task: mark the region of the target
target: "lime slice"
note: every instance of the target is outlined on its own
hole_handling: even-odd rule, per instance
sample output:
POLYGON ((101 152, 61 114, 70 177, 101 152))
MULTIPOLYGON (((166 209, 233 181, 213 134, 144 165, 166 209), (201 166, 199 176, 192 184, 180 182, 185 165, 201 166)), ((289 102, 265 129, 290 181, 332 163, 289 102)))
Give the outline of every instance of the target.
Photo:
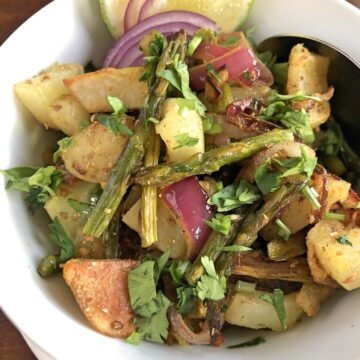
POLYGON ((141 12, 141 20, 142 20, 158 13, 176 10, 181 10, 194 12, 206 16, 217 23, 225 33, 233 31, 246 21, 253 4, 253 0, 160 0, 147 0, 141 12))
POLYGON ((107 26, 112 36, 116 38, 124 33, 124 21, 125 13, 129 0, 99 0, 102 15, 103 19, 107 26))

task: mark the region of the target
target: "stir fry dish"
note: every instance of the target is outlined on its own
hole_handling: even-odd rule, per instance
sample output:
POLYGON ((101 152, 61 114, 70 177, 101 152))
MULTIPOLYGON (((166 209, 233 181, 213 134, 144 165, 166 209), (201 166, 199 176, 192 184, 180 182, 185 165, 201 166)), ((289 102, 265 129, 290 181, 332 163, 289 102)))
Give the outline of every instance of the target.
MULTIPOLYGON (((45 128, 61 132, 62 138, 53 147, 43 167, 22 166, 2 171, 8 178, 6 189, 26 192, 25 200, 32 214, 43 207, 50 218, 49 240, 59 248, 58 252, 44 256, 36 269, 43 279, 61 272, 87 320, 97 332, 136 344, 144 340, 170 344, 224 344, 223 329, 233 326, 280 331, 291 329, 302 317, 316 315, 324 301, 341 289, 351 291, 360 287, 360 224, 359 169, 350 165, 360 161, 342 135, 341 127, 331 113, 331 99, 335 90, 327 81, 329 59, 311 52, 300 43, 293 47, 287 62, 277 63, 276 54, 258 52, 250 30, 224 31, 210 18, 182 9, 158 10, 151 1, 142 18, 136 18, 131 10, 114 34, 119 36, 100 69, 79 64, 55 64, 13 87, 17 98, 45 128)), ((265 339, 258 337, 238 347, 261 344, 265 339)))

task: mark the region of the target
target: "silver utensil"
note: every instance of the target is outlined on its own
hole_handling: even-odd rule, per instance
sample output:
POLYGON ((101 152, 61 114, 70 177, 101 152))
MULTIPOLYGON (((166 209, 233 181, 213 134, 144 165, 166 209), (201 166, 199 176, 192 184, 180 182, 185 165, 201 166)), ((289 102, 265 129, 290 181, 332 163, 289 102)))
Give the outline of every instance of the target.
POLYGON ((328 76, 328 83, 334 86, 335 92, 331 102, 332 112, 335 119, 340 123, 348 141, 357 153, 360 154, 360 63, 336 47, 324 41, 311 37, 292 35, 280 35, 263 40, 258 47, 258 52, 270 51, 277 56, 279 62, 287 61, 292 47, 298 43, 302 43, 311 51, 317 54, 325 56, 330 59, 330 64, 328 76))

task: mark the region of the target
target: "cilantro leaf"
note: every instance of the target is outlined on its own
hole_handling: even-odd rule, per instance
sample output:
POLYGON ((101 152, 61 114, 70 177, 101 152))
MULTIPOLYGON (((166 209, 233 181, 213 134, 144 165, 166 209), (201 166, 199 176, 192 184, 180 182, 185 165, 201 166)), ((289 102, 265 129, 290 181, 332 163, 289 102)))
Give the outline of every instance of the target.
POLYGON ((156 259, 154 267, 154 277, 155 285, 157 284, 160 276, 170 257, 171 251, 169 248, 168 250, 163 253, 158 259, 156 259))
POLYGON ((266 341, 262 336, 258 336, 251 340, 244 342, 243 342, 239 344, 227 346, 228 349, 232 349, 239 348, 255 346, 266 342, 266 341))
POLYGON ((130 271, 128 277, 128 283, 130 299, 132 309, 133 309, 136 313, 137 309, 156 298, 156 289, 154 279, 154 271, 155 261, 150 260, 143 263, 136 268, 130 271))
POLYGON ((70 137, 65 137, 57 142, 58 146, 59 146, 57 150, 55 151, 53 155, 53 160, 55 164, 61 157, 63 151, 69 147, 72 143, 72 138, 70 137))
POLYGON ((172 149, 175 150, 184 147, 192 147, 196 145, 199 141, 199 139, 195 137, 191 137, 188 133, 183 133, 178 135, 177 135, 174 137, 176 141, 176 146, 172 149))
POLYGON ((224 275, 220 276, 216 273, 214 263, 206 256, 201 257, 201 262, 206 272, 198 281, 196 285, 196 294, 202 301, 206 299, 211 300, 220 300, 225 297, 226 287, 226 279, 224 275))
POLYGON ((8 176, 9 180, 7 181, 6 188, 8 190, 14 190, 18 191, 29 192, 29 189, 28 178, 32 176, 38 169, 39 168, 31 167, 16 167, 11 169, 5 170, 1 170, 2 173, 8 176))
POLYGON ((195 292, 194 288, 184 286, 176 288, 178 301, 177 305, 177 309, 180 314, 189 314, 195 311, 196 299, 195 292))
POLYGON ((169 272, 172 278, 172 279, 176 285, 182 285, 183 283, 182 278, 188 268, 190 264, 189 260, 184 261, 178 260, 173 260, 169 268, 169 272))
POLYGON ((306 95, 303 91, 300 91, 295 94, 285 95, 283 94, 279 94, 278 92, 273 92, 273 94, 269 97, 268 102, 271 103, 279 101, 287 101, 294 102, 306 100, 308 99, 316 101, 320 101, 322 100, 318 97, 306 95))
POLYGON ((212 221, 206 220, 204 220, 207 225, 209 226, 214 230, 225 235, 228 235, 231 225, 231 215, 216 214, 211 220, 212 221))
POLYGON ((253 203, 260 198, 257 188, 253 185, 244 180, 240 181, 227 186, 220 191, 212 195, 208 200, 208 204, 217 206, 217 211, 222 212, 226 212, 234 209, 242 205, 248 205, 253 203))
POLYGON ((280 180, 281 172, 277 171, 273 172, 270 172, 268 168, 271 163, 271 159, 267 159, 263 164, 256 169, 255 174, 255 181, 258 187, 264 195, 274 191, 278 188, 280 184, 280 180))
POLYGON ((110 105, 113 109, 113 113, 109 115, 107 114, 98 114, 97 119, 100 124, 106 127, 115 135, 122 134, 129 136, 133 136, 133 131, 126 126, 122 121, 123 117, 127 110, 127 109, 123 103, 119 98, 112 96, 107 96, 107 100, 110 105))
POLYGON ((260 299, 272 305, 273 305, 278 317, 281 324, 282 329, 285 330, 287 329, 286 313, 284 305, 284 294, 282 290, 277 288, 274 290, 272 295, 264 293, 265 294, 260 295, 260 299))
POLYGON ((171 303, 167 298, 162 292, 158 292, 156 296, 155 301, 157 308, 156 312, 150 317, 135 318, 135 325, 138 329, 138 331, 143 339, 148 340, 154 342, 163 343, 168 335, 168 330, 169 324, 167 316, 167 310, 171 303))
POLYGON ((75 252, 75 248, 73 243, 66 233, 63 227, 56 216, 52 224, 49 224, 50 231, 49 238, 52 242, 61 248, 60 254, 58 258, 58 263, 63 263, 74 257, 75 252))
POLYGON ((337 242, 343 245, 353 246, 352 242, 349 241, 346 235, 343 235, 337 238, 336 239, 337 242))

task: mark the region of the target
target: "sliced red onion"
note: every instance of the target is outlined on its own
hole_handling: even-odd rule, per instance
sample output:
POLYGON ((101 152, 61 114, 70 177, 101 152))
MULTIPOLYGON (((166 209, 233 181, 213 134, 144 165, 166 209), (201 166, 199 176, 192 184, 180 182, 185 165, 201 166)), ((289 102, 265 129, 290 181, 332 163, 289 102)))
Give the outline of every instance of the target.
POLYGON ((167 203, 183 224, 184 230, 190 234, 191 244, 187 244, 190 249, 190 259, 197 255, 207 240, 211 232, 211 228, 205 224, 204 219, 210 220, 213 215, 213 208, 207 204, 207 195, 201 187, 196 177, 189 177, 164 188, 161 191, 161 196, 167 203))
POLYGON ((163 13, 152 16, 134 26, 127 32, 120 37, 106 55, 103 65, 103 67, 124 67, 128 66, 138 57, 139 53, 134 55, 132 51, 132 58, 129 57, 129 50, 138 45, 141 39, 148 33, 152 31, 157 30, 163 33, 171 33, 184 29, 190 36, 199 28, 209 28, 213 30, 217 30, 217 25, 209 19, 203 16, 189 12, 183 11, 173 11, 171 12, 163 13))
POLYGON ((229 52, 229 48, 213 43, 201 43, 195 51, 193 55, 192 54, 192 58, 199 60, 208 61, 221 56, 229 52))
POLYGON ((207 67, 209 63, 216 70, 225 65, 229 75, 229 81, 233 83, 239 83, 243 85, 250 86, 253 84, 259 84, 272 85, 273 81, 273 77, 272 74, 260 60, 258 60, 251 50, 247 48, 241 48, 237 47, 224 54, 224 55, 214 59, 207 63, 196 66, 190 69, 190 83, 192 88, 197 91, 203 90, 205 85, 205 79, 207 75, 207 67))
POLYGON ((141 53, 130 65, 130 67, 140 67, 144 65, 143 54, 141 53))
POLYGON ((139 17, 141 9, 146 1, 147 0, 130 0, 125 12, 124 25, 125 32, 126 32, 135 25, 139 22, 139 17))

